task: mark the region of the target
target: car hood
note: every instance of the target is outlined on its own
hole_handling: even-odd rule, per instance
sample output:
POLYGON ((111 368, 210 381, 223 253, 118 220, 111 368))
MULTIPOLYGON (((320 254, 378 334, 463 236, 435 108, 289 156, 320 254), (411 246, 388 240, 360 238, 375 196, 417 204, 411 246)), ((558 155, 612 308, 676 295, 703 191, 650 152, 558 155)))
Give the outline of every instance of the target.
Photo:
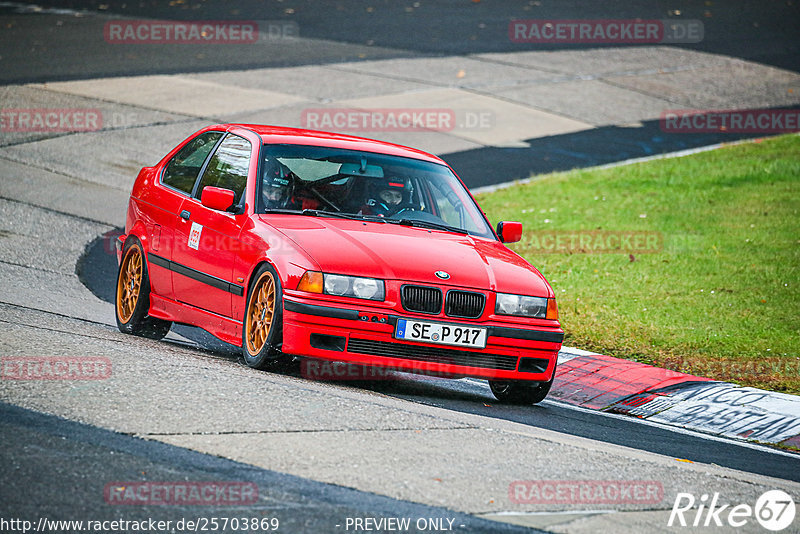
POLYGON ((553 297, 552 290, 541 274, 523 259, 495 240, 428 229, 367 221, 276 214, 259 216, 259 221, 282 233, 309 256, 322 272, 447 285, 547 297, 553 297), (445 282, 434 275, 436 271, 444 271, 451 276, 445 282))

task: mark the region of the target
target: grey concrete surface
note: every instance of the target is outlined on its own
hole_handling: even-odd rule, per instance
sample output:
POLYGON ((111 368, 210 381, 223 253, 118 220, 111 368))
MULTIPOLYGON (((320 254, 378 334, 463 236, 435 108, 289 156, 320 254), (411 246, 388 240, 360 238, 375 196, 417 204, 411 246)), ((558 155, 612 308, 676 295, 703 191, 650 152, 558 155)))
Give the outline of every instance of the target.
POLYGON ((222 74, 216 73, 198 73, 186 75, 190 78, 218 82, 222 80, 227 84, 250 89, 264 89, 277 92, 290 91, 294 94, 323 103, 348 98, 357 98, 387 94, 404 93, 424 89, 428 86, 417 82, 411 82, 379 75, 350 71, 346 75, 342 75, 342 67, 333 66, 306 66, 283 68, 226 71, 222 74))
POLYGON ((194 132, 207 125, 218 121, 209 119, 169 124, 81 133, 65 137, 58 137, 36 142, 10 146, 0 149, 0 157, 67 176, 129 192, 138 172, 143 166, 154 165, 171 149, 194 132), (85 154, 93 154, 88 159, 85 154))
POLYGON ((486 85, 504 83, 528 83, 547 80, 551 76, 548 72, 529 67, 521 67, 498 61, 488 61, 470 57, 445 57, 441 58, 420 58, 368 61, 339 65, 338 70, 349 72, 370 73, 400 80, 407 80, 442 87, 482 87, 486 85))
MULTIPOLYGON (((103 232, 110 230, 112 226, 80 219, 18 201, 0 200, 0 294, 0 302, 54 312, 84 319, 103 322, 113 319, 113 307, 95 298, 79 280, 75 272, 76 259, 81 255, 87 243, 103 232)), ((58 185, 60 177, 54 176, 54 183, 58 185)))
POLYGON ((57 213, 67 213, 73 216, 96 221, 114 226, 123 226, 131 188, 117 188, 80 178, 49 172, 29 164, 22 164, 4 159, 3 164, 5 168, 4 179, 0 180, 0 197, 35 206, 57 213))
POLYGON ((502 62, 510 65, 521 66, 539 70, 564 77, 575 77, 583 79, 595 78, 625 73, 685 71, 729 64, 733 59, 725 56, 696 51, 664 46, 643 46, 639 47, 618 47, 605 49, 538 51, 522 51, 512 54, 491 53, 475 55, 485 60, 502 62))
POLYGON ((71 260, 82 253, 86 243, 97 235, 98 231, 110 229, 101 225, 78 221, 65 215, 27 206, 20 202, 0 200, 0 231, 4 237, 0 243, 0 256, 4 262, 21 266, 25 268, 54 272, 61 274, 74 274, 75 263, 71 260), (54 229, 62 230, 57 233, 54 229))
POLYGON ((493 88, 499 97, 562 116, 578 119, 596 126, 615 124, 620 125, 637 123, 643 120, 659 119, 658 110, 670 108, 670 102, 664 99, 652 97, 637 91, 619 87, 604 80, 572 80, 556 83, 526 85, 493 88), (619 102, 625 102, 625 106, 620 106, 619 102))
POLYGON ((342 107, 367 110, 376 109, 402 109, 415 108, 453 111, 456 119, 454 127, 445 129, 443 133, 487 146, 526 146, 525 139, 576 132, 592 128, 590 124, 541 111, 537 109, 489 96, 476 94, 463 89, 448 87, 408 94, 393 95, 347 100, 341 102, 342 107), (466 122, 470 114, 480 115, 485 112, 487 120, 485 126, 469 127, 466 122))
MULTIPOLYGON (((4 110, 46 110, 55 109, 84 110, 98 113, 97 125, 106 130, 172 122, 178 120, 186 120, 184 116, 137 107, 106 100, 49 90, 46 85, 8 85, 0 88, 0 101, 4 110)), ((18 144, 54 137, 64 136, 74 133, 67 128, 67 131, 12 131, 13 124, 9 124, 9 130, 4 129, 0 134, 0 146, 18 144)))
POLYGON ((251 88, 245 88, 221 82, 225 77, 219 77, 215 80, 201 79, 170 75, 154 75, 156 76, 123 77, 42 84, 35 87, 107 101, 113 101, 140 107, 200 117, 217 117, 227 114, 256 109, 265 109, 294 103, 304 99, 287 93, 251 88))
POLYGON ((110 304, 101 302, 86 289, 74 273, 62 273, 27 267, 5 262, 0 262, 0 302, 6 303, 20 307, 54 312, 93 322, 105 323, 114 319, 114 308, 110 304))
POLYGON ((798 105, 798 74, 774 68, 754 64, 738 60, 732 60, 728 64, 688 70, 630 76, 608 77, 609 82, 647 94, 668 99, 678 108, 713 109, 743 109, 798 105))

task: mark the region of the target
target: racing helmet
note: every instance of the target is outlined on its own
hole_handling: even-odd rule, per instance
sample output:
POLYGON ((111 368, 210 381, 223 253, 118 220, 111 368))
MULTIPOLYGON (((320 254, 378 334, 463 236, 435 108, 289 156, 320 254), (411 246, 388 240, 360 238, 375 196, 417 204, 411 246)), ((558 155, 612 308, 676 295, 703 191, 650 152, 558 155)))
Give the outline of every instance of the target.
POLYGON ((285 165, 276 160, 272 165, 268 166, 263 175, 261 194, 265 208, 284 208, 288 206, 292 196, 294 184, 294 175, 290 169, 285 165))
POLYGON ((372 189, 367 204, 372 214, 385 217, 389 217, 404 211, 413 210, 411 199, 413 191, 412 186, 409 180, 405 179, 389 177, 389 178, 372 184, 372 189))

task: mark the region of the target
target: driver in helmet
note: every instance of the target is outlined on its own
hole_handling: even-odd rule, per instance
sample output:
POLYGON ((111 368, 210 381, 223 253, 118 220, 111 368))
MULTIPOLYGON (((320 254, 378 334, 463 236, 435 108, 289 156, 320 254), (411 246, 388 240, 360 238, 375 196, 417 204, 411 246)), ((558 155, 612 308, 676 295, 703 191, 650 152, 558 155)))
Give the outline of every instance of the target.
POLYGON ((404 180, 396 178, 389 178, 388 181, 377 184, 373 189, 371 196, 367 201, 365 206, 361 210, 363 214, 372 215, 376 215, 382 217, 390 217, 399 213, 413 209, 410 202, 411 193, 409 184, 404 180))

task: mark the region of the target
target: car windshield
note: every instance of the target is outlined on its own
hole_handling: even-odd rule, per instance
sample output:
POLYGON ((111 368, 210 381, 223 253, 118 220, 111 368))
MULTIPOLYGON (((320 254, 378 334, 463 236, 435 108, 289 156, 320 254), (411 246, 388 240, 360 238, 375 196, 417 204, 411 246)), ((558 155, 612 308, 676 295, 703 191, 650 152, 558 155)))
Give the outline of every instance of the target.
POLYGON ((489 238, 495 237, 485 218, 461 183, 447 166, 414 159, 364 152, 324 147, 289 145, 264 145, 257 204, 258 213, 296 213, 306 215, 353 218, 423 227, 471 234, 489 238))

